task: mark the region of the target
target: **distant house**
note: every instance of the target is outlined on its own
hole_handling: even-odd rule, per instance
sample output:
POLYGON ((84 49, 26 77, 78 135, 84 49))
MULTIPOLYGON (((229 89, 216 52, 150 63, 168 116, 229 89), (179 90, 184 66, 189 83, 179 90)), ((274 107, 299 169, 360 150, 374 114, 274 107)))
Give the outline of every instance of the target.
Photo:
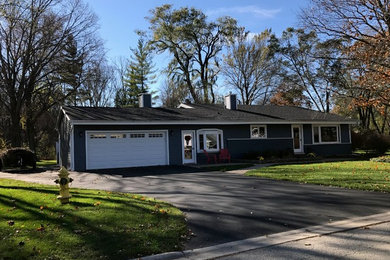
POLYGON ((353 120, 333 114, 329 114, 298 107, 278 106, 269 105, 261 106, 237 105, 236 95, 229 95, 225 97, 225 105, 182 104, 177 108, 151 107, 151 94, 143 94, 140 98, 140 108, 76 107, 67 106, 63 107, 58 121, 60 154, 60 164, 74 170, 82 171, 95 169, 166 165, 196 164, 204 162, 204 150, 210 154, 219 153, 220 149, 228 149, 232 159, 239 159, 250 153, 259 153, 273 151, 284 151, 288 150, 296 154, 313 152, 319 155, 351 154, 350 124, 356 124, 353 120))

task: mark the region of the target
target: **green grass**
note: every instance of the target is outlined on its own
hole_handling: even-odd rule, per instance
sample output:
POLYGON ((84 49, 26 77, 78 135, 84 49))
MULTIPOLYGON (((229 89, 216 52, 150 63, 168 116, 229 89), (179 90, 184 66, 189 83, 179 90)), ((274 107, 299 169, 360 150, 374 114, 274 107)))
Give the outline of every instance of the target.
POLYGON ((226 165, 212 166, 203 167, 201 168, 207 171, 222 171, 222 172, 235 170, 247 168, 253 166, 253 164, 234 164, 230 165, 226 165))
POLYGON ((39 160, 41 161, 37 161, 37 167, 46 167, 55 166, 57 165, 57 161, 55 160, 39 160))
POLYGON ((61 205, 57 199, 58 187, 41 185, 4 179, 0 179, 0 259, 126 259, 158 253, 182 249, 182 242, 188 233, 185 220, 181 211, 167 203, 137 195, 93 190, 77 189, 71 189, 73 196, 69 205, 61 205))
POLYGON ((302 183, 320 184, 323 185, 336 186, 353 189, 380 191, 385 192, 390 192, 390 163, 363 161, 346 161, 344 162, 321 163, 305 164, 282 165, 263 168, 249 171, 245 174, 248 176, 255 176, 272 179, 292 181, 302 183))

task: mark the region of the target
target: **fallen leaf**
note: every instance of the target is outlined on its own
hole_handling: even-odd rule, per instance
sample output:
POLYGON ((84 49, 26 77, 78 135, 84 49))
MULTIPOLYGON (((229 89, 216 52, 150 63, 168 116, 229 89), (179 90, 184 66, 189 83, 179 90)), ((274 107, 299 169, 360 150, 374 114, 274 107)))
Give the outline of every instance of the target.
POLYGON ((45 229, 44 225, 42 223, 41 225, 38 229, 37 227, 37 231, 44 231, 45 229))

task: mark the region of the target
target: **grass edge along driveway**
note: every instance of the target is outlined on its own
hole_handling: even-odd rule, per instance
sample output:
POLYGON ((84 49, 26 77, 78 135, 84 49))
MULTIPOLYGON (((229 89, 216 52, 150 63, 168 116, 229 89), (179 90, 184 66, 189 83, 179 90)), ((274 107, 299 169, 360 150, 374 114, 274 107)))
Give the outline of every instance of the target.
POLYGON ((164 252, 183 249, 182 243, 188 234, 186 222, 184 216, 180 210, 167 203, 139 195, 84 189, 71 189, 72 196, 71 203, 67 205, 61 205, 57 198, 58 186, 41 185, 5 179, 0 179, 0 259, 127 259, 164 252))
POLYGON ((390 192, 390 163, 363 161, 344 161, 342 162, 330 162, 324 163, 302 164, 279 165, 261 168, 249 171, 245 175, 272 179, 314 184, 343 187, 343 188, 365 190, 385 192, 390 192))

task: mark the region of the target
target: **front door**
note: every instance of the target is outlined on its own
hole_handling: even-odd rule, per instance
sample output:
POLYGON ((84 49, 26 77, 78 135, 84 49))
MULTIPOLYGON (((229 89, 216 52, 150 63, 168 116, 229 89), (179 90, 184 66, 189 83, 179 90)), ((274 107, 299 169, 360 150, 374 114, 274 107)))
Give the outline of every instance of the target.
POLYGON ((303 153, 303 145, 302 130, 302 126, 300 125, 293 125, 292 127, 293 145, 294 153, 303 153))
POLYGON ((182 133, 183 155, 182 153, 183 160, 183 164, 196 163, 195 142, 195 131, 193 130, 183 130, 182 133))

